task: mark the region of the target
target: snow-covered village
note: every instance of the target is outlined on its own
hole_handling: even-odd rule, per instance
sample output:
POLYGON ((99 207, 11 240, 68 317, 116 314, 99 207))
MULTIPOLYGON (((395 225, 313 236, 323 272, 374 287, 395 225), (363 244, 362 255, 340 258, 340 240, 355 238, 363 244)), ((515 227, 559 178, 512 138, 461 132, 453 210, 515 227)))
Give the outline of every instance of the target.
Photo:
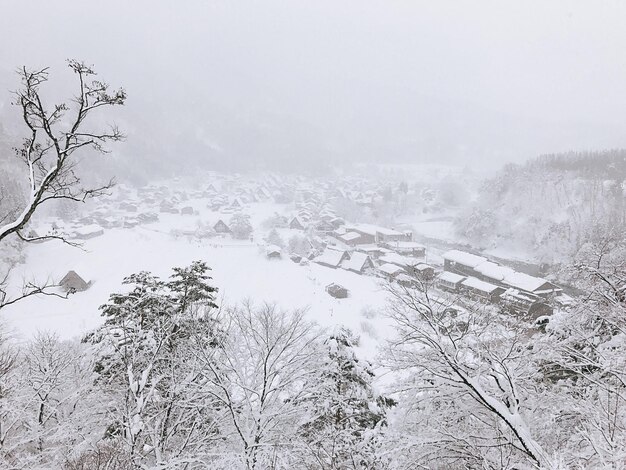
POLYGON ((191 470, 626 469, 626 128, 622 121, 626 64, 622 58, 624 6, 534 2, 535 16, 514 2, 283 2, 162 2, 107 0, 110 11, 73 0, 27 5, 11 0, 1 7, 0 38, 16 38, 29 17, 29 34, 0 44, 0 469, 127 470, 191 470), (613 79, 585 72, 590 64, 614 72, 613 79))

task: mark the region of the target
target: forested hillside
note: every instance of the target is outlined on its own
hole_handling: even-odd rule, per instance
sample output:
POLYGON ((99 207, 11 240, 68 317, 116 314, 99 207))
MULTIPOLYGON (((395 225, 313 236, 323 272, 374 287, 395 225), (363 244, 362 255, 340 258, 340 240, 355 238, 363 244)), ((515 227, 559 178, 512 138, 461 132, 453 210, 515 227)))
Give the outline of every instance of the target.
POLYGON ((520 253, 532 253, 536 261, 549 263, 565 261, 575 254, 585 241, 590 233, 598 228, 623 226, 626 220, 625 202, 626 194, 626 150, 611 150, 600 152, 574 152, 541 156, 523 165, 506 165, 496 176, 485 181, 481 187, 477 200, 472 206, 457 222, 457 232, 471 243, 486 249, 511 250, 520 253))

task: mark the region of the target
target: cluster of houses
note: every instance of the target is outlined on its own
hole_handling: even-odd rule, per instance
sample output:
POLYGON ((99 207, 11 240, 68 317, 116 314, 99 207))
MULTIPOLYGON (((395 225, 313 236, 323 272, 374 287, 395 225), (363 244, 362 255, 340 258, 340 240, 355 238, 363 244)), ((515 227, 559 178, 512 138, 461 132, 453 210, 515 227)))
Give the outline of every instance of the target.
POLYGON ((437 284, 441 289, 457 293, 463 293, 477 299, 492 303, 502 303, 517 311, 526 313, 549 314, 553 310, 548 306, 552 301, 564 296, 562 289, 548 280, 516 271, 509 267, 503 266, 484 257, 458 250, 451 250, 443 254, 444 270, 437 278, 437 284))
POLYGON ((307 191, 296 191, 297 198, 307 198, 304 200, 299 200, 296 204, 297 214, 290 219, 288 225, 290 229, 305 230, 311 229, 319 233, 329 234, 346 223, 341 217, 338 217, 332 205, 328 202, 322 202, 320 197, 307 191))
POLYGON ((535 317, 552 314, 552 304, 558 304, 567 297, 561 288, 548 280, 523 273, 480 256, 458 250, 450 250, 442 255, 444 262, 443 271, 437 274, 434 267, 424 262, 425 247, 412 241, 410 233, 372 225, 361 224, 344 226, 333 234, 345 247, 327 246, 323 252, 311 261, 323 266, 335 269, 343 269, 360 274, 376 275, 403 285, 420 287, 418 281, 433 280, 439 289, 459 294, 469 298, 487 303, 496 303, 509 307, 512 311, 529 314, 535 317))
MULTIPOLYGON (((443 271, 437 274, 434 267, 425 262, 426 248, 413 240, 412 231, 361 223, 348 223, 337 214, 338 201, 346 201, 361 206, 372 206, 384 197, 384 185, 372 186, 372 182, 348 177, 341 180, 309 180, 297 177, 284 177, 268 174, 261 178, 246 179, 239 175, 212 175, 211 182, 196 190, 174 189, 164 185, 148 185, 135 191, 120 185, 115 197, 103 199, 90 215, 73 221, 71 237, 82 240, 100 236, 107 228, 132 226, 159 221, 159 213, 187 215, 197 214, 188 200, 207 199, 207 207, 222 214, 236 214, 250 204, 260 202, 293 203, 296 211, 275 215, 281 219, 279 227, 305 231, 313 253, 304 258, 291 256, 292 260, 305 264, 310 261, 332 269, 342 269, 359 274, 374 275, 406 285, 418 285, 420 280, 433 280, 440 289, 461 294, 486 302, 505 303, 520 311, 527 311, 537 305, 546 305, 562 294, 562 289, 546 280, 521 273, 483 257, 457 250, 451 250, 444 254, 443 271)), ((225 218, 204 226, 207 236, 231 234, 232 230, 225 218)), ((270 245, 264 248, 268 259, 281 257, 281 247, 270 245)), ((326 291, 341 299, 345 293, 335 283, 326 291)), ((83 290, 86 286, 78 282, 73 291, 83 290)), ((77 283, 75 272, 69 278, 77 283)))
POLYGON ((340 243, 334 246, 327 246, 319 256, 313 258, 313 262, 323 266, 335 269, 343 269, 359 274, 375 275, 407 285, 414 285, 419 280, 433 279, 435 272, 434 268, 424 262, 425 252, 425 247, 412 241, 412 233, 368 224, 345 225, 332 232, 332 236, 340 243), (346 234, 355 234, 347 238, 346 234))

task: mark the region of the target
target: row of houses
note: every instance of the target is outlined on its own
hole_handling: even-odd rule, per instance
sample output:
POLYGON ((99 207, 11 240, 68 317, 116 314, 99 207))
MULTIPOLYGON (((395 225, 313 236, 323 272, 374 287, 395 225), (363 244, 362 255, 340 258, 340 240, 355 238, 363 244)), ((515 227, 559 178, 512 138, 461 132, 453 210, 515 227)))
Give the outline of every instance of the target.
POLYGON ((348 224, 333 233, 338 239, 349 246, 353 246, 373 244, 385 244, 392 245, 398 243, 407 243, 412 241, 412 232, 408 231, 400 231, 370 224, 348 224))
POLYGON ((441 289, 452 292, 465 294, 472 298, 491 303, 498 303, 509 308, 514 311, 524 313, 535 317, 552 314, 551 300, 564 297, 562 289, 551 282, 541 278, 518 272, 511 268, 500 265, 484 257, 457 250, 451 250, 443 254, 444 264, 444 270, 437 278, 437 284, 441 289))
POLYGON ((483 281, 506 289, 513 288, 523 292, 544 298, 549 298, 560 294, 564 291, 556 285, 545 279, 518 272, 509 267, 503 266, 491 261, 484 257, 465 252, 458 250, 450 250, 442 255, 444 262, 444 271, 454 273, 468 277, 476 278, 483 281))
POLYGON ((360 274, 374 274, 392 280, 403 282, 412 282, 418 279, 433 279, 435 272, 433 267, 416 259, 402 256, 396 253, 390 253, 380 257, 375 260, 365 252, 359 251, 349 251, 327 247, 323 253, 313 259, 314 262, 323 266, 335 269, 340 268, 360 274))
POLYGON ((499 304, 510 309, 515 312, 525 314, 535 318, 546 315, 552 315, 553 309, 547 300, 536 295, 525 292, 512 288, 507 288, 484 281, 474 277, 465 276, 449 271, 443 271, 437 277, 437 283, 439 288, 446 291, 463 294, 473 299, 488 303, 499 304))

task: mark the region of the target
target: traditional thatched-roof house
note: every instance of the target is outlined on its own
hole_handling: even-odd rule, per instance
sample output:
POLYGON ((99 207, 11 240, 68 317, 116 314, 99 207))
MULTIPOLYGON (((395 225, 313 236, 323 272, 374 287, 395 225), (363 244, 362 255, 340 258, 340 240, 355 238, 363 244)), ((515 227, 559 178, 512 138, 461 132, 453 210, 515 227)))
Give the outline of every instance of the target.
POLYGON ((291 229, 304 230, 304 225, 302 221, 297 217, 293 217, 289 223, 289 228, 291 229))
POLYGON ((366 254, 361 252, 354 252, 350 255, 350 259, 344 260, 341 264, 342 268, 359 274, 363 274, 369 270, 374 269, 374 264, 370 257, 366 254))
POLYGON ((349 253, 345 251, 340 251, 336 250, 326 249, 322 254, 314 259, 315 262, 323 266, 334 268, 338 268, 344 260, 348 260, 350 257, 349 253))
POLYGON ((242 208, 244 204, 243 199, 242 201, 241 197, 236 197, 232 202, 230 206, 232 208, 242 208))
POLYGON ((222 233, 220 234, 228 233, 232 233, 231 229, 229 227, 224 221, 220 219, 213 227, 216 233, 222 233))
POLYGON ((74 271, 70 270, 61 280, 59 284, 65 291, 69 293, 80 292, 88 289, 92 282, 87 282, 83 279, 74 271))

